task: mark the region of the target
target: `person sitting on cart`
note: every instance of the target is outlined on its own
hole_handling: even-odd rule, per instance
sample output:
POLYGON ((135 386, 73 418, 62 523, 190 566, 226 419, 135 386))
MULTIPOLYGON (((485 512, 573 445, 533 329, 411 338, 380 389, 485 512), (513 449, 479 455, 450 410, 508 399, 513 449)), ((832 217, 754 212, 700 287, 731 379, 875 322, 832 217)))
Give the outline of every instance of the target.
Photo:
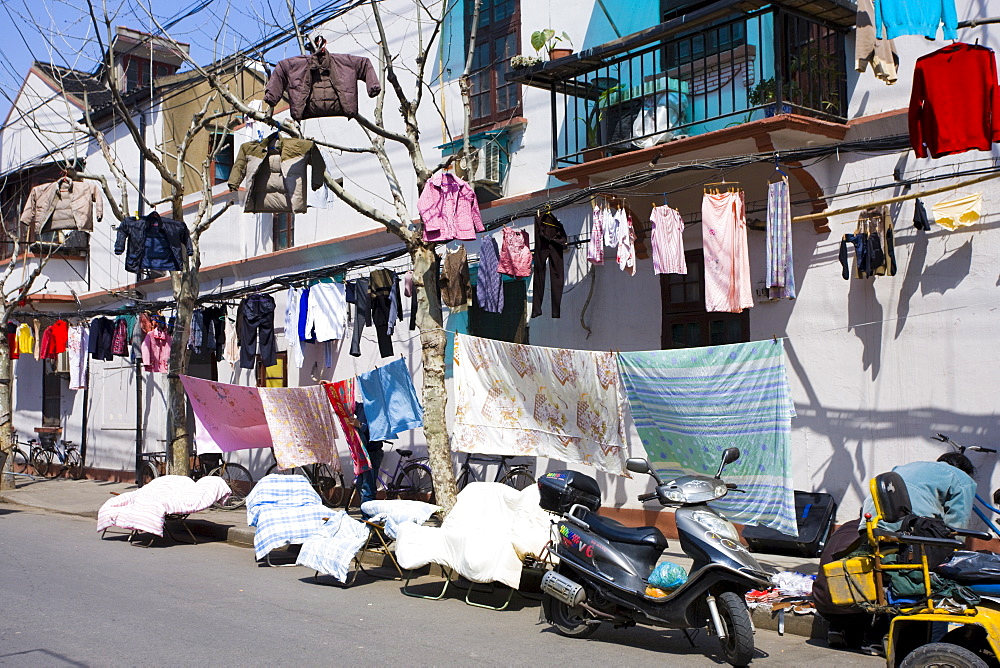
MULTIPOLYGON (((888 628, 890 617, 883 615, 874 615, 849 606, 837 606, 832 603, 822 566, 845 557, 859 547, 865 538, 858 535, 866 530, 863 514, 875 512, 873 499, 869 496, 864 501, 861 518, 846 523, 832 534, 821 555, 819 572, 812 593, 816 609, 829 622, 828 643, 830 647, 860 649, 870 654, 882 654, 882 639, 888 628)), ((976 492, 976 484, 972 477, 976 471, 968 458, 961 453, 951 452, 941 455, 936 462, 914 462, 898 466, 891 469, 902 477, 908 490, 913 515, 939 518, 947 525, 957 528, 968 528, 976 492)), ((882 524, 887 530, 899 530, 899 522, 882 524)))

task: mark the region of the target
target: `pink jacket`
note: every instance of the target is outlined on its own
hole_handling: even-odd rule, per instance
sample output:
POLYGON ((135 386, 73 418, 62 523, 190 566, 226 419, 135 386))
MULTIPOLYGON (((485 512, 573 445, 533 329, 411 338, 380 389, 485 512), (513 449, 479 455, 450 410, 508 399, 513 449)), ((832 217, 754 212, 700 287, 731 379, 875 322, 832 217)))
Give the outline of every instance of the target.
POLYGON ((169 360, 171 349, 171 336, 165 331, 158 328, 154 328, 146 334, 141 345, 142 360, 145 370, 151 372, 166 373, 169 369, 169 360))
POLYGON ((417 204, 419 214, 424 224, 423 240, 427 241, 446 242, 454 239, 465 240, 474 240, 477 232, 484 231, 477 200, 472 187, 466 182, 449 172, 441 171, 432 176, 427 182, 417 204))

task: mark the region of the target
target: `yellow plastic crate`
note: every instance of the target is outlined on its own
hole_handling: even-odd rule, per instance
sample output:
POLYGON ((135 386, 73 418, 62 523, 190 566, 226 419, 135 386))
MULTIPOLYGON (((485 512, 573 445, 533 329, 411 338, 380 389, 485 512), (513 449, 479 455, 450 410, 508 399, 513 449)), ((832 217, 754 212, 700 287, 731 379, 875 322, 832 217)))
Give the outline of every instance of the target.
POLYGON ((832 601, 835 605, 846 606, 867 603, 874 603, 877 599, 874 571, 874 558, 870 556, 860 556, 832 562, 823 566, 824 572, 827 578, 829 591, 832 601))

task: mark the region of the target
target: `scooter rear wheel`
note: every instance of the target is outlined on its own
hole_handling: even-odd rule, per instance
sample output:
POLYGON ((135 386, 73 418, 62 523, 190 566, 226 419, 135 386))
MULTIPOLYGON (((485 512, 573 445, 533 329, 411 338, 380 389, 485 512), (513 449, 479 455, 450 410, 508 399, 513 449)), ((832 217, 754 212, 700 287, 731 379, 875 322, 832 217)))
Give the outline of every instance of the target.
POLYGON ((563 602, 548 594, 542 593, 542 605, 546 617, 561 635, 570 637, 585 638, 593 634, 596 630, 599 624, 595 623, 587 623, 580 608, 572 608, 563 602))
POLYGON ((727 662, 734 666, 745 666, 749 664, 753 656, 754 650, 754 637, 753 627, 748 610, 745 603, 740 596, 732 592, 723 592, 716 597, 719 615, 728 637, 720 640, 722 652, 727 662))

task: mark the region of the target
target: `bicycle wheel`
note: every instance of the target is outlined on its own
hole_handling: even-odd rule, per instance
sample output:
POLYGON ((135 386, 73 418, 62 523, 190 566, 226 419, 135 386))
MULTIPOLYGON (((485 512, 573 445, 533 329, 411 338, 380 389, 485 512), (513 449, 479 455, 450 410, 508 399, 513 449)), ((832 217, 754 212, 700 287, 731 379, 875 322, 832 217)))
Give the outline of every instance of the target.
POLYGON ((38 449, 32 450, 30 461, 37 475, 44 477, 48 476, 51 469, 56 468, 52 466, 52 458, 53 452, 48 450, 38 449))
POLYGON ((536 483, 536 481, 528 470, 523 468, 513 468, 498 481, 501 483, 510 486, 518 490, 522 490, 536 483))
POLYGON ((327 464, 317 464, 313 470, 313 485, 325 504, 331 507, 340 507, 345 504, 347 496, 350 492, 346 487, 343 476, 339 471, 333 471, 327 464))
POLYGON ((398 492, 398 499, 423 501, 429 503, 434 503, 434 493, 432 475, 429 468, 420 464, 410 464, 400 473, 395 482, 394 487, 398 492))
POLYGON ((65 464, 69 476, 74 480, 79 480, 83 478, 85 474, 85 470, 83 462, 78 451, 72 450, 67 452, 65 464))
POLYGON ((146 461, 142 466, 140 473, 140 477, 141 485, 144 486, 159 476, 159 471, 155 463, 151 461, 146 461))
POLYGON ((241 465, 232 463, 224 464, 210 472, 209 476, 220 476, 225 480, 231 491, 230 496, 223 501, 214 503, 213 507, 225 510, 232 510, 245 505, 246 497, 250 492, 254 484, 253 478, 248 470, 241 465))
POLYGON ((22 474, 26 473, 28 468, 29 463, 28 458, 23 451, 16 447, 12 449, 9 456, 11 460, 10 468, 11 472, 22 474))

